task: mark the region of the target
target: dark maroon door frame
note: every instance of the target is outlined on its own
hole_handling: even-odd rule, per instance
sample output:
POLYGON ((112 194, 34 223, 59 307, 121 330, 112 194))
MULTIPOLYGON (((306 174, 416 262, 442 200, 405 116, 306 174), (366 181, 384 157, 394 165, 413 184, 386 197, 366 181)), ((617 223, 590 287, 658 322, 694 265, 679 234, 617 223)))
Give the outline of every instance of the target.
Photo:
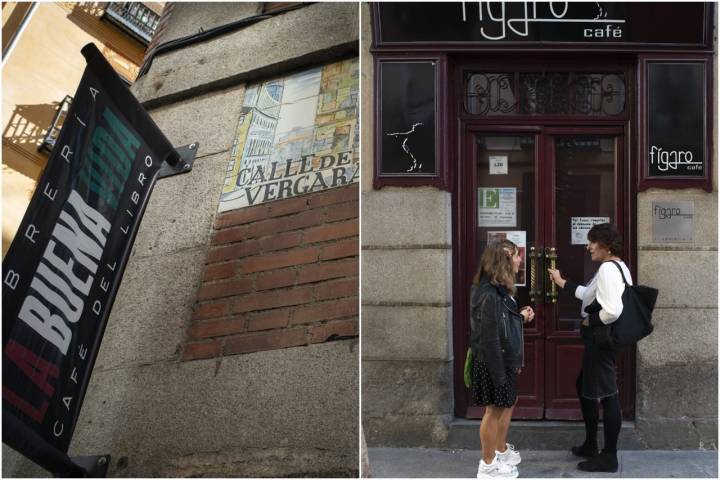
MULTIPOLYGON (((625 259, 634 275, 636 268, 635 246, 636 242, 636 166, 630 149, 636 142, 636 130, 632 127, 637 98, 633 61, 618 62, 617 56, 611 61, 602 55, 583 61, 571 55, 559 61, 548 58, 523 59, 519 57, 510 61, 505 54, 503 63, 496 58, 449 60, 451 84, 446 102, 450 119, 448 131, 456 139, 449 143, 449 174, 453 196, 453 302, 454 392, 456 416, 478 418, 483 410, 471 406, 470 392, 463 385, 463 362, 468 343, 468 294, 478 255, 475 251, 474 216, 475 161, 474 140, 476 134, 535 134, 536 180, 535 188, 545 205, 551 205, 554 197, 552 188, 553 174, 551 142, 545 142, 551 135, 568 134, 611 134, 619 137, 618 156, 625 160, 615 174, 616 199, 615 218, 623 231, 626 250, 625 259), (625 73, 626 89, 626 104, 624 113, 618 117, 540 116, 477 117, 464 112, 462 93, 464 72, 492 64, 492 71, 536 70, 539 65, 544 65, 546 71, 621 71, 625 73), (544 165, 537 165, 541 157, 544 165)), ((546 383, 545 372, 533 371, 534 381, 538 389, 516 407, 515 418, 545 418, 545 411, 546 383)), ((635 349, 623 355, 621 376, 624 386, 620 396, 625 419, 634 419, 635 377, 635 349)), ((546 354, 542 325, 531 325, 525 331, 530 347, 526 353, 544 361, 546 354)), ((550 240, 554 244, 552 229, 554 218, 535 211, 536 238, 550 240)), ((556 410, 550 415, 556 418, 578 419, 580 413, 567 409, 568 405, 562 405, 566 410, 556 410)), ((550 313, 551 308, 541 303, 535 305, 540 318, 550 313)))
MULTIPOLYGON (((455 293, 461 298, 456 305, 467 305, 467 293, 480 253, 476 251, 475 230, 475 189, 478 185, 475 166, 476 152, 476 135, 531 135, 535 137, 535 190, 539 207, 534 209, 535 230, 531 236, 537 245, 544 247, 556 246, 555 230, 555 174, 553 138, 572 135, 594 135, 617 137, 615 179, 614 220, 620 225, 626 225, 626 206, 629 196, 623 187, 629 168, 624 160, 626 149, 624 139, 627 131, 624 126, 545 127, 536 125, 526 126, 514 125, 494 126, 468 122, 463 127, 465 141, 458 170, 458 204, 454 218, 458 238, 465 242, 454 242, 458 256, 466 259, 456 272, 455 293)), ((523 383, 536 386, 529 392, 521 392, 520 401, 515 411, 515 418, 538 419, 546 418, 571 420, 580 418, 579 406, 573 398, 569 399, 555 391, 554 385, 572 385, 579 369, 577 365, 559 365, 555 354, 557 346, 570 347, 579 352, 581 347, 578 333, 552 331, 556 306, 541 301, 532 305, 536 311, 536 321, 525 328, 526 363, 525 374, 532 376, 523 383)), ((634 351, 627 351, 619 360, 623 413, 631 419, 634 408, 634 351)), ((468 337, 461 332, 468 332, 467 308, 454 308, 455 351, 465 352, 468 337)), ((469 392, 461 385, 455 390, 456 414, 463 417, 478 418, 482 416, 482 409, 470 405, 469 392)), ((630 265, 632 255, 626 257, 630 265)), ((629 228, 625 227, 626 239, 629 228)), ((456 369, 463 366, 458 362, 456 369)))

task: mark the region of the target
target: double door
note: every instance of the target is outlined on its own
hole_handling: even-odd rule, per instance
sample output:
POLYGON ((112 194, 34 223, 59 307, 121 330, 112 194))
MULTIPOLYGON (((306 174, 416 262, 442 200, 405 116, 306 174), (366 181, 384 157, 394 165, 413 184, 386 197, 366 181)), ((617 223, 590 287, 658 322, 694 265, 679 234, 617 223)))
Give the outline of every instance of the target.
MULTIPOLYGON (((517 297, 520 306, 531 305, 536 311, 535 320, 524 327, 525 364, 519 379, 519 401, 513 418, 560 420, 581 419, 579 404, 576 398, 575 381, 580 369, 583 348, 580 338, 580 302, 567 292, 561 292, 549 281, 547 269, 552 266, 560 269, 564 277, 582 283, 589 281, 600 266, 591 261, 587 250, 587 232, 593 224, 605 222, 616 223, 627 236, 625 191, 624 132, 623 127, 497 127, 471 127, 466 130, 459 189, 462 207, 460 223, 461 275, 464 285, 469 285, 484 248, 495 238, 508 238, 519 246, 523 261, 516 279, 517 297)), ((633 353, 625 352, 618 361, 618 378, 624 417, 633 416, 633 353)), ((481 418, 484 409, 472 405, 469 391, 456 392, 457 413, 468 418, 481 418)), ((461 329, 466 328, 469 319, 465 317, 461 329)))

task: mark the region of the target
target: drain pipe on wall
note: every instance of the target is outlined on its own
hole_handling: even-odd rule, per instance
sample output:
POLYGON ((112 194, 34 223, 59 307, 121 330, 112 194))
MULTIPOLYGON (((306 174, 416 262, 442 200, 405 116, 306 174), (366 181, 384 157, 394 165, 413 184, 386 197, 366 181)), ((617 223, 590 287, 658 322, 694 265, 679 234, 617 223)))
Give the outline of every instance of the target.
POLYGON ((20 23, 17 29, 13 34, 8 42, 7 46, 3 49, 2 54, 2 67, 5 64, 16 44, 20 36, 29 22, 37 7, 37 2, 32 2, 20 23))

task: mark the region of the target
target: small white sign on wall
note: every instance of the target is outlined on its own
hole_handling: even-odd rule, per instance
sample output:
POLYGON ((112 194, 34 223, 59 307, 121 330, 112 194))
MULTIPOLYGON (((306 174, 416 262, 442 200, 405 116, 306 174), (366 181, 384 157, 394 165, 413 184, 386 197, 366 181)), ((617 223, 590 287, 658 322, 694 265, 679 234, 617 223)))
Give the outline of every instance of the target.
POLYGON ((660 201, 658 202, 652 202, 652 219, 653 241, 660 243, 689 242, 693 242, 693 231, 694 201, 660 201))
POLYGON ((588 232, 594 225, 604 223, 610 223, 610 217, 571 217, 571 245, 586 245, 588 241, 587 236, 588 232))
POLYGON ((508 155, 490 155, 489 158, 489 175, 508 175, 508 155))

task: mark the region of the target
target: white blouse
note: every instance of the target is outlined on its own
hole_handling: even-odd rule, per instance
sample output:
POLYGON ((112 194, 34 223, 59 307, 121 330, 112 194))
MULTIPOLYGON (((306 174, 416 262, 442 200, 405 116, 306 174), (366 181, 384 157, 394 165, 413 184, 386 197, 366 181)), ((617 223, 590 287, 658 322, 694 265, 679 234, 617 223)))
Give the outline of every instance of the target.
MULTIPOLYGON (((625 284, 618 268, 610 261, 606 261, 601 265, 596 274, 586 286, 580 285, 576 288, 575 297, 582 301, 581 312, 582 318, 586 318, 590 315, 585 312, 585 308, 597 299, 602 308, 599 313, 600 320, 605 324, 609 324, 615 321, 623 311, 622 296, 625 288, 625 284)), ((632 285, 633 281, 629 270, 623 261, 618 261, 622 269, 628 283, 632 285)))

